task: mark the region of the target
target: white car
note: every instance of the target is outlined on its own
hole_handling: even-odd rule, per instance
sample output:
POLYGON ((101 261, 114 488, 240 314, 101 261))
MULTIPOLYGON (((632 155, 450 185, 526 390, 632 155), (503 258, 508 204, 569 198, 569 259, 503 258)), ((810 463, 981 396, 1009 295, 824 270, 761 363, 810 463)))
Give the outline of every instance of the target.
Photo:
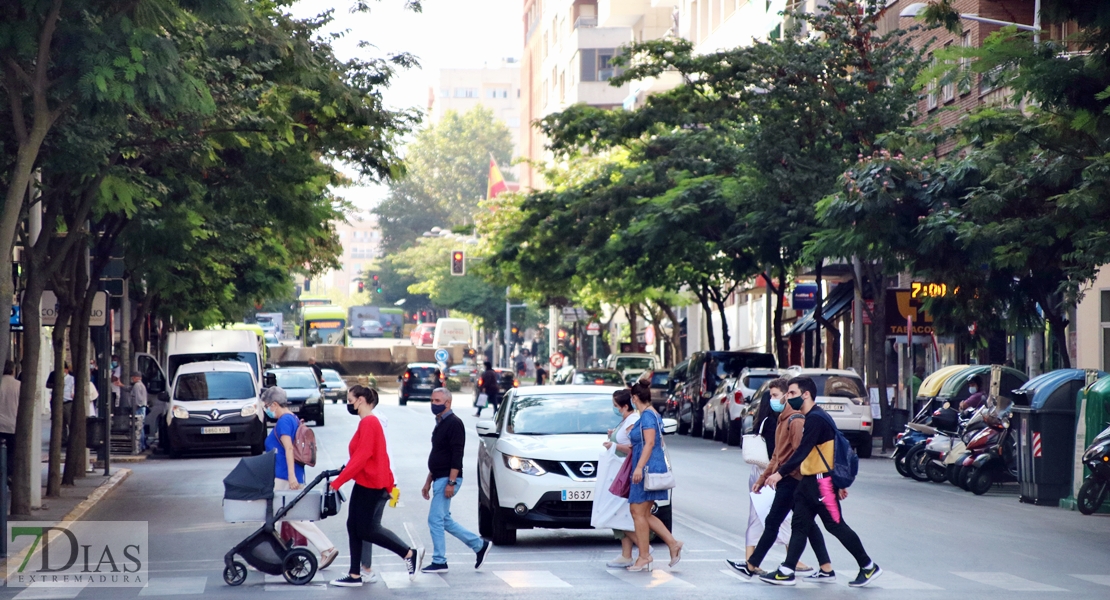
MULTIPOLYGON (((479 533, 499 545, 514 545, 518 529, 545 528, 589 529, 597 461, 609 430, 621 421, 612 408, 612 393, 622 387, 589 385, 516 387, 507 395, 493 420, 479 421, 476 426, 480 441, 477 467, 479 486, 479 533)), ((658 502, 657 515, 670 529, 671 519, 670 501, 658 502)), ((664 434, 677 431, 677 421, 664 419, 664 434)))
POLYGON ((856 372, 851 370, 805 368, 792 366, 782 375, 787 378, 806 376, 815 382, 818 394, 815 402, 831 416, 838 428, 849 441, 860 458, 869 458, 872 454, 872 439, 873 421, 869 398, 862 380, 856 372))
POLYGON ((724 442, 732 446, 740 446, 745 427, 745 419, 754 415, 754 408, 759 405, 752 405, 752 398, 756 391, 765 383, 782 376, 783 371, 776 369, 745 369, 740 375, 723 379, 704 410, 705 419, 702 434, 703 438, 724 442))

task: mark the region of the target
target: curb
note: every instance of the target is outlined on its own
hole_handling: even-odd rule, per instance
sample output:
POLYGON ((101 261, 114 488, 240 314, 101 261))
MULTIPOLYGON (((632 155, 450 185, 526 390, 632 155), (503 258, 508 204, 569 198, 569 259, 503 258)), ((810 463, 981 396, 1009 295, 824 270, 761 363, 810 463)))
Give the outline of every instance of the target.
MULTIPOLYGON (((132 474, 130 469, 123 468, 117 470, 115 474, 107 481, 96 488, 91 494, 55 523, 55 527, 66 522, 78 521, 83 517, 111 492, 132 474)), ((13 561, 20 563, 26 558, 29 548, 24 549, 6 559, 9 564, 13 561)), ((2 579, 6 585, 7 572, 5 569, 2 579)), ((37 547, 36 554, 41 550, 37 547)))

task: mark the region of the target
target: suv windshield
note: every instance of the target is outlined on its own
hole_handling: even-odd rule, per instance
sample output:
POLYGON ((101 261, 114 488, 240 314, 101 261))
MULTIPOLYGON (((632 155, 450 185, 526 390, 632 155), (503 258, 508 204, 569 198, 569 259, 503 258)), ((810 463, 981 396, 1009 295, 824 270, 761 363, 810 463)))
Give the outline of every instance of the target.
POLYGON ((749 389, 756 390, 762 386, 766 382, 771 381, 779 377, 779 375, 773 374, 762 374, 758 375, 748 375, 745 379, 745 386, 749 389))
POLYGON ((615 368, 618 370, 632 369, 647 370, 654 368, 654 360, 650 358, 630 357, 624 358, 617 358, 615 362, 615 368))
POLYGON ((655 388, 666 388, 670 382, 670 373, 654 373, 652 376, 650 387, 655 388))
POLYGON ((250 399, 255 396, 254 380, 248 372, 203 372, 182 374, 177 380, 174 392, 174 399, 184 401, 225 400, 250 399))
POLYGON ((177 371, 182 365, 197 362, 222 361, 230 361, 241 362, 249 364, 257 377, 259 371, 258 354, 250 352, 211 352, 213 353, 191 354, 176 354, 169 357, 168 364, 168 377, 172 381, 177 371))
POLYGON ((819 396, 850 398, 858 398, 866 396, 862 382, 858 377, 842 375, 808 375, 814 382, 818 391, 819 396))
POLYGON ((322 373, 323 379, 328 382, 338 383, 342 383, 343 381, 340 375, 336 371, 328 370, 323 370, 322 373))
POLYGON ((546 396, 526 396, 518 398, 513 402, 508 419, 507 432, 523 435, 594 434, 605 434, 620 422, 620 417, 614 414, 612 395, 607 393, 598 395, 573 394, 546 396))
POLYGON ((312 371, 273 370, 269 371, 277 377, 277 385, 284 389, 313 389, 318 388, 318 384, 312 371))

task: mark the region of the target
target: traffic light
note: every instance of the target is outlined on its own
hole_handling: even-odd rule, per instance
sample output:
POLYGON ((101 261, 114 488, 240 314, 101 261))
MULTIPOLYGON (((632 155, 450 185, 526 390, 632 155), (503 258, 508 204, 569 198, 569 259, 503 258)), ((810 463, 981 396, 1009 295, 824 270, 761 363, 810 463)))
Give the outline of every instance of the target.
POLYGON ((364 282, 360 280, 359 282, 358 280, 357 287, 358 293, 363 293, 364 291, 364 282))
POLYGON ((307 279, 305 279, 304 284, 304 291, 307 292, 311 291, 311 280, 307 279))
POLYGON ((461 250, 456 250, 452 252, 451 261, 451 275, 456 276, 461 276, 465 275, 465 253, 461 250))
POLYGON ((372 278, 374 285, 376 293, 380 294, 382 293, 382 289, 381 285, 379 281, 379 275, 373 275, 372 278))
POLYGON ((557 333, 557 339, 561 341, 566 339, 567 338, 567 334, 566 330, 562 329, 559 329, 557 333))

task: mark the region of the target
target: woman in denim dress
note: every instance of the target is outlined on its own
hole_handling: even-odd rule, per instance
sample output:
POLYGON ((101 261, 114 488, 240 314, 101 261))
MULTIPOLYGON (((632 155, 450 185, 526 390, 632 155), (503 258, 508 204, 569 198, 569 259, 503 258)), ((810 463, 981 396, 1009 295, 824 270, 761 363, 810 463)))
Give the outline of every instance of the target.
POLYGON ((668 470, 662 444, 662 419, 652 406, 649 385, 637 382, 632 388, 632 399, 641 415, 639 422, 631 426, 629 433, 632 444, 632 468, 629 502, 635 528, 635 540, 640 554, 634 564, 628 567, 628 571, 651 571, 650 535, 652 531, 666 543, 670 551, 669 566, 673 567, 679 562, 683 543, 675 539, 660 520, 651 512, 656 501, 668 499, 668 490, 644 490, 644 472, 661 473, 668 470))

